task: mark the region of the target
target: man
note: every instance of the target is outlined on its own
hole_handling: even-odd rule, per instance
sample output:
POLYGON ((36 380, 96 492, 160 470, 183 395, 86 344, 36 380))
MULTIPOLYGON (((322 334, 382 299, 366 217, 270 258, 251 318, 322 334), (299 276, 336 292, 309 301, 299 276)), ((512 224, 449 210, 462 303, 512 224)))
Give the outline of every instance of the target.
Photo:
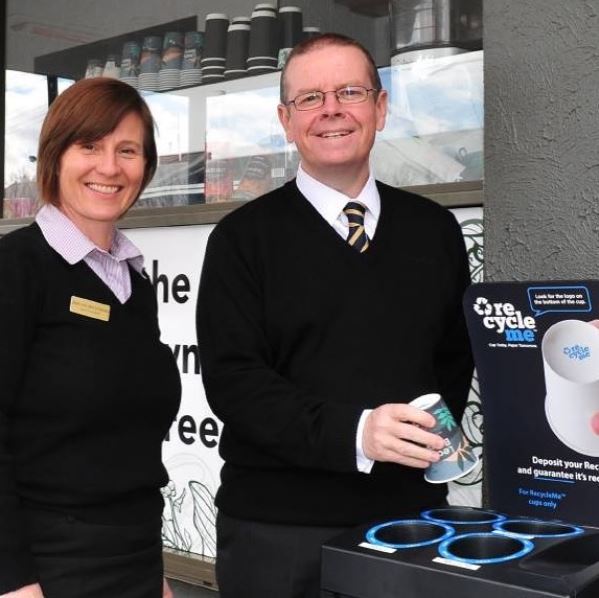
POLYGON ((433 202, 373 181, 368 160, 376 132, 384 127, 388 100, 371 57, 363 47, 346 37, 329 33, 299 44, 289 57, 281 79, 281 103, 277 111, 289 141, 295 143, 301 158, 297 179, 231 213, 217 226, 208 243, 200 286, 197 315, 204 383, 209 403, 224 425, 220 447, 225 463, 217 496, 217 576, 222 598, 310 598, 319 596, 320 546, 327 538, 365 521, 384 521, 445 503, 446 486, 425 483, 422 469, 437 459, 443 440, 427 431, 435 422, 432 416, 406 404, 423 393, 441 392, 457 419, 462 416, 473 367, 461 308, 461 297, 470 280, 460 228, 451 214, 433 202))

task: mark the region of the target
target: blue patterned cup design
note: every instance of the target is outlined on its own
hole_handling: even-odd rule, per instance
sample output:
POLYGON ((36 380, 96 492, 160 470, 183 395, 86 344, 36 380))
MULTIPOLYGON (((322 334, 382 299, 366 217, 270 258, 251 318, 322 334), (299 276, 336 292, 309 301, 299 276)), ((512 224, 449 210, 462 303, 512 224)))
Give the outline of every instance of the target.
POLYGON ((430 465, 425 471, 425 480, 431 483, 445 483, 459 478, 469 473, 478 464, 478 458, 440 394, 436 393, 430 393, 419 397, 410 402, 411 405, 429 413, 435 418, 436 422, 434 427, 426 430, 442 437, 445 445, 439 452, 440 460, 430 465))

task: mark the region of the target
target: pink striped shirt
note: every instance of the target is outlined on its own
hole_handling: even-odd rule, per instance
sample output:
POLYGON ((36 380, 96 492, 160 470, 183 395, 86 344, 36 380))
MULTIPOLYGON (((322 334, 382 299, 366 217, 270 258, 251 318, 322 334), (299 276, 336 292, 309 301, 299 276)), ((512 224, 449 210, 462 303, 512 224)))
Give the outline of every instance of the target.
POLYGON ((99 248, 86 236, 75 225, 64 213, 51 204, 45 204, 38 212, 35 219, 49 245, 71 265, 75 264, 82 260, 87 264, 110 289, 122 304, 128 300, 131 294, 131 279, 128 265, 134 268, 137 272, 142 273, 143 269, 144 259, 139 249, 120 231, 116 228, 112 245, 109 252, 99 248))

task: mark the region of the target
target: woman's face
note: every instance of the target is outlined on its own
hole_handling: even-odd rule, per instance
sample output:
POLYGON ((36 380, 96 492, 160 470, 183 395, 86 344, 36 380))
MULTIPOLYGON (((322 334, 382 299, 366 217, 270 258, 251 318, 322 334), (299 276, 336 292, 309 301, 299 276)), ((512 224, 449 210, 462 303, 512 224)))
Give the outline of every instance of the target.
POLYGON ((58 206, 74 223, 83 232, 94 241, 95 231, 105 229, 107 225, 113 225, 131 206, 139 194, 144 174, 145 160, 143 149, 144 133, 142 120, 137 113, 129 113, 120 122, 114 131, 97 141, 89 143, 74 143, 68 147, 61 157, 59 165, 58 206))

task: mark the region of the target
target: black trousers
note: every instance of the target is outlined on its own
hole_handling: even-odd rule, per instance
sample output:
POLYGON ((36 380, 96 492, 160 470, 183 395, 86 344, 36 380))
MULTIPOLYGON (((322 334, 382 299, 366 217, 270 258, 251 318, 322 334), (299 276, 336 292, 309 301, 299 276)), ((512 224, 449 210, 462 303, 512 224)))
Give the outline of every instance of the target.
POLYGON ((163 573, 161 531, 160 522, 129 525, 107 525, 85 522, 71 516, 47 511, 29 510, 24 515, 40 582, 45 598, 161 598, 163 573))
POLYGON ((308 527, 260 523, 233 518, 219 512, 217 518, 217 550, 216 575, 221 598, 320 598, 321 545, 330 538, 349 529, 342 527, 308 527))

